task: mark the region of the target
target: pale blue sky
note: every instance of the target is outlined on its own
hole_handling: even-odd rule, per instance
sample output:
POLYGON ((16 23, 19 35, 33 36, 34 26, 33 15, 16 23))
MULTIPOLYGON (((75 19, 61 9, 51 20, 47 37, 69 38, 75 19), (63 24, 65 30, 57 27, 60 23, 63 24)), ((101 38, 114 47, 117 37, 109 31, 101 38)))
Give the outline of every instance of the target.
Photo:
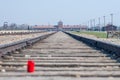
MULTIPOLYGON (((60 20, 61 20, 65 23, 63 24, 85 24, 92 19, 96 19, 96 23, 98 23, 98 17, 100 17, 102 21, 103 19, 104 14, 106 17, 106 23, 110 22, 110 14, 113 13, 114 15, 114 24, 116 25, 120 25, 120 0, 0 0, 0 25, 2 25, 4 21, 8 21, 10 23, 24 24, 22 23, 34 25, 35 24, 55 24, 60 20)), ((103 21, 100 22, 103 23, 103 21)))

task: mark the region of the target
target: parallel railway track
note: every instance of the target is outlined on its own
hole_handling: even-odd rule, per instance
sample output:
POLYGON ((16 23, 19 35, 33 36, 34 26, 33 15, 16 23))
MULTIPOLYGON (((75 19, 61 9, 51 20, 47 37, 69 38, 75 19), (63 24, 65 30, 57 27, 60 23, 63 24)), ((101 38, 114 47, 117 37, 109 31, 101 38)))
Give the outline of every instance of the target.
POLYGON ((45 78, 48 80, 52 78, 52 80, 56 79, 57 76, 58 78, 58 80, 60 80, 68 78, 68 80, 78 79, 83 80, 87 80, 91 78, 93 79, 91 80, 97 80, 101 79, 105 80, 110 79, 115 80, 119 80, 120 76, 120 63, 119 63, 115 60, 111 59, 111 57, 109 57, 108 53, 102 50, 99 50, 93 47, 91 47, 87 45, 82 42, 78 41, 74 39, 68 35, 62 32, 56 32, 58 33, 54 34, 43 40, 39 41, 31 46, 28 47, 19 51, 13 52, 12 52, 8 55, 4 56, 1 60, 0 64, 0 68, 1 72, 0 73, 0 77, 27 77, 25 76, 32 77, 38 77, 45 78), (33 73, 27 73, 27 61, 30 60, 34 60, 35 64, 35 72, 33 73))

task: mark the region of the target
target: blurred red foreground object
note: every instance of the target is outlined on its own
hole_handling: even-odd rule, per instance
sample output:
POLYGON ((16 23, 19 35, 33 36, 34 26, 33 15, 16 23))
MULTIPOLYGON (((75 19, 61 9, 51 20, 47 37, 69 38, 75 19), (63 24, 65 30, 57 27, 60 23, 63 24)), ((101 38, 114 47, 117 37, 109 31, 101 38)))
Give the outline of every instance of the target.
POLYGON ((31 73, 34 72, 35 68, 34 69, 35 66, 34 61, 30 60, 28 60, 27 67, 27 72, 31 73))

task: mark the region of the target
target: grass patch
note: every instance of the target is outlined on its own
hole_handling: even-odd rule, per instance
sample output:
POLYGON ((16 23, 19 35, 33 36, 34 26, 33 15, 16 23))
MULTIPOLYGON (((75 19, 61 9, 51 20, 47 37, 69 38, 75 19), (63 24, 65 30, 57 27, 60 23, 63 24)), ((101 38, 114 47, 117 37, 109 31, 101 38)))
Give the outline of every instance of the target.
POLYGON ((81 31, 79 32, 74 32, 72 33, 79 34, 88 34, 93 35, 99 38, 107 38, 107 33, 105 32, 93 31, 81 31))

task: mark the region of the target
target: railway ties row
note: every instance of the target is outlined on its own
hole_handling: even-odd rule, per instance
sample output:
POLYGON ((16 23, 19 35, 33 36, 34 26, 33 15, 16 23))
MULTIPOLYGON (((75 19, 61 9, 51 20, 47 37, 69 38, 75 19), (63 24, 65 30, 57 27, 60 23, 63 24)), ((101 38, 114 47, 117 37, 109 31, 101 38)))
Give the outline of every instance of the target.
POLYGON ((0 68, 1 70, 0 75, 1 77, 5 77, 14 76, 12 77, 18 76, 22 76, 20 77, 26 76, 30 76, 39 77, 37 76, 44 77, 62 77, 84 77, 82 78, 90 77, 95 78, 93 77, 102 78, 107 78, 111 77, 116 79, 116 78, 120 77, 120 63, 116 62, 118 61, 113 60, 104 52, 96 49, 74 39, 62 32, 57 32, 59 33, 54 34, 47 38, 34 44, 34 45, 20 51, 21 52, 12 53, 8 56, 5 58, 1 60, 0 65, 1 65, 0 68), (34 60, 35 64, 35 72, 31 74, 26 72, 27 66, 27 61, 29 60, 34 60))

